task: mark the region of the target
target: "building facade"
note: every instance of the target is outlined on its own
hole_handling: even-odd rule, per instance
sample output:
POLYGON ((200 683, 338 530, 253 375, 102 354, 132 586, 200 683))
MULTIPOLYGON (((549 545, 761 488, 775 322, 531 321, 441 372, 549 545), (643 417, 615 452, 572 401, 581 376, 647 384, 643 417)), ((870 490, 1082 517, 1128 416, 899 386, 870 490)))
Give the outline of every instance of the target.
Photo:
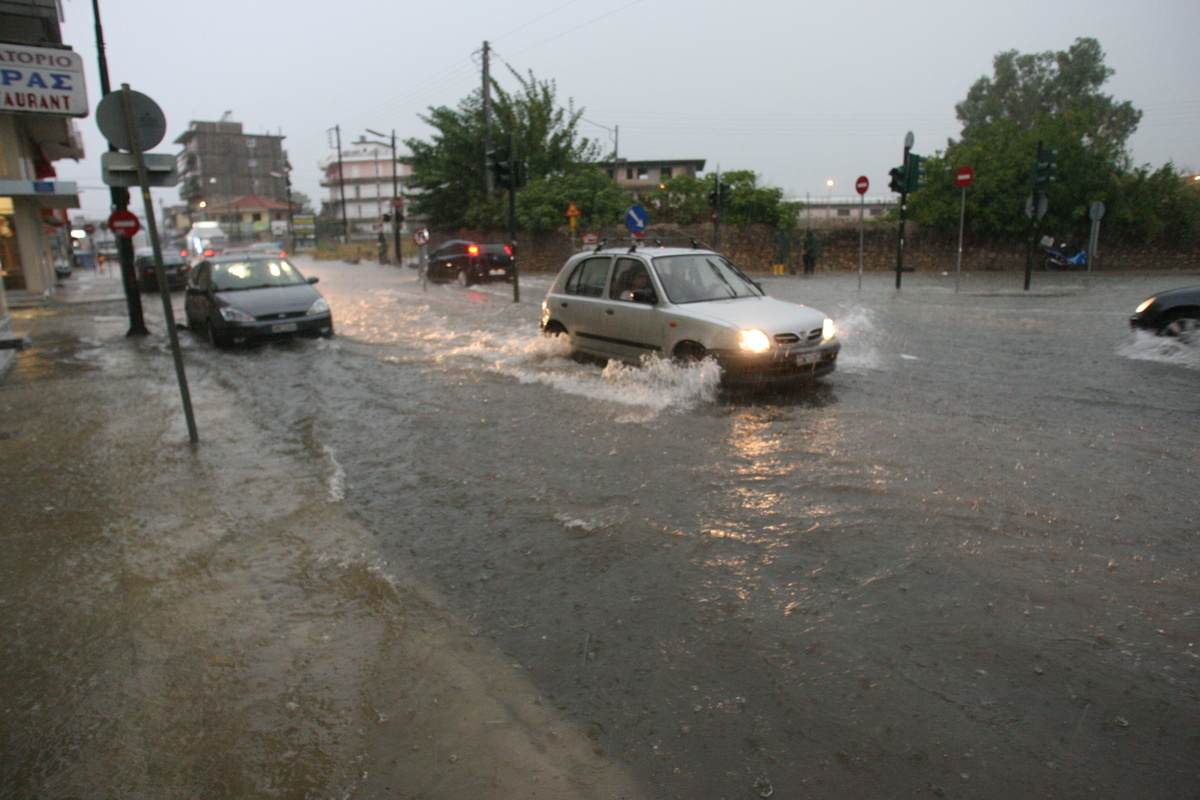
POLYGON ((615 182, 631 194, 656 189, 674 177, 685 176, 693 177, 702 176, 706 160, 700 159, 657 160, 634 161, 623 159, 601 165, 615 182))
POLYGON ((183 148, 177 157, 180 180, 180 196, 186 207, 186 216, 189 221, 219 220, 231 239, 238 242, 256 239, 263 228, 252 223, 276 220, 270 213, 281 209, 285 219, 290 201, 289 165, 282 144, 284 136, 267 134, 245 134, 242 123, 224 119, 216 122, 192 121, 185 132, 174 141, 183 148), (248 222, 241 212, 250 206, 270 216, 248 222))
POLYGON ((5 75, 0 91, 0 309, 0 374, 7 368, 14 343, 9 305, 10 294, 52 295, 55 285, 55 261, 71 262, 71 247, 65 209, 80 207, 76 184, 57 180, 53 162, 66 158, 78 159, 84 157, 83 145, 73 118, 87 116, 89 107, 81 58, 62 42, 59 22, 61 13, 57 0, 0 0, 0 67, 5 75))
POLYGON ((393 162, 393 150, 389 147, 361 142, 342 152, 340 158, 332 156, 318 163, 323 175, 321 185, 330 191, 321 214, 340 223, 344 220, 349 238, 367 238, 392 229, 390 220, 396 197, 403 204, 405 180, 411 173, 409 166, 393 162))

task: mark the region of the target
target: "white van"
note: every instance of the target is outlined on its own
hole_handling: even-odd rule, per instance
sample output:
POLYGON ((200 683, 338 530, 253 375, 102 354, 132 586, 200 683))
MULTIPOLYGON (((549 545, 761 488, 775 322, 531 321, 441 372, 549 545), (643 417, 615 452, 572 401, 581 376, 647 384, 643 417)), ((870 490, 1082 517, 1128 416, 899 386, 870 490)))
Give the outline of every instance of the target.
POLYGON ((194 262, 203 258, 219 254, 226 248, 228 240, 226 235, 217 222, 213 221, 194 222, 187 235, 187 242, 186 246, 189 258, 194 262))

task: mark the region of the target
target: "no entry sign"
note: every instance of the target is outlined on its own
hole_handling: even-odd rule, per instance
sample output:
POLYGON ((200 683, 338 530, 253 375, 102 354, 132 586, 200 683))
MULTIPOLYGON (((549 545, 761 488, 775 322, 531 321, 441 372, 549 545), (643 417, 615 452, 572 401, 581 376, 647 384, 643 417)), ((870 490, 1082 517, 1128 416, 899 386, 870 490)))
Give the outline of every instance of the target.
POLYGON ((869 179, 865 176, 860 176, 856 182, 856 190, 860 195, 864 195, 867 191, 869 187, 869 179))
POLYGON ((136 215, 129 211, 124 209, 118 209, 112 213, 108 220, 108 227, 116 237, 127 239, 132 238, 140 229, 140 223, 136 215))
POLYGON ((966 188, 972 183, 974 176, 973 169, 968 166, 963 166, 957 172, 955 178, 957 185, 962 188, 966 188))

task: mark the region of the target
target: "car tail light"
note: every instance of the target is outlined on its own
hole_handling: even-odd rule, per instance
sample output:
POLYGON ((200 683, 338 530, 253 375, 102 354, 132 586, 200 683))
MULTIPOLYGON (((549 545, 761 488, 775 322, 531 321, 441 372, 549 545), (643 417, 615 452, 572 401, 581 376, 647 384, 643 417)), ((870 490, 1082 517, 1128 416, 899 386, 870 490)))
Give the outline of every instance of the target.
POLYGON ((279 256, 279 257, 284 258, 288 257, 286 251, 280 251, 279 256))
POLYGON ((216 255, 215 250, 211 249, 206 249, 202 252, 204 257, 211 257, 216 255))
POLYGON ((182 250, 181 250, 179 255, 184 258, 188 258, 188 252, 186 249, 182 250))
POLYGON ((511 246, 505 245, 504 250, 507 255, 512 256, 513 252, 511 246))
POLYGON ((480 249, 477 245, 469 245, 467 249, 469 255, 474 256, 479 255, 480 249))

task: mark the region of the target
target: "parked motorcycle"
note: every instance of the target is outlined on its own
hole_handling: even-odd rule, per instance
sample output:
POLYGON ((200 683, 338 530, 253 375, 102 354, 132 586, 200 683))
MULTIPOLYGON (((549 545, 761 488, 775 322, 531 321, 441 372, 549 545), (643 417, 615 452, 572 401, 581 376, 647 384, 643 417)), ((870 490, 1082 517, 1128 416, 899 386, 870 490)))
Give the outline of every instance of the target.
POLYGON ((1081 248, 1072 256, 1068 256, 1052 247, 1044 247, 1045 257, 1043 263, 1044 268, 1048 271, 1057 271, 1081 269, 1087 269, 1088 263, 1086 251, 1081 248))

